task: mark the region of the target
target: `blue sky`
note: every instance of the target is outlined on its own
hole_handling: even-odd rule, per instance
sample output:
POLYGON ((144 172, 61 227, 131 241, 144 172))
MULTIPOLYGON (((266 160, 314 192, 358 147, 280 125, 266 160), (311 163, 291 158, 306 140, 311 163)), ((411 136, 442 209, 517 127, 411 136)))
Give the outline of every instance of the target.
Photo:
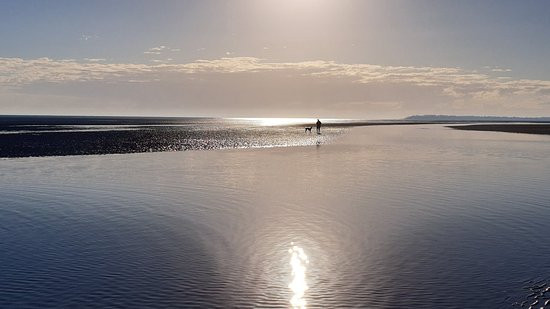
POLYGON ((268 0, 214 1, 0 1, 0 53, 4 66, 0 73, 0 113, 73 114, 141 114, 227 116, 310 116, 308 111, 326 116, 397 117, 416 113, 550 115, 550 62, 547 58, 550 53, 550 1, 436 1, 268 0), (286 85, 281 75, 292 76, 293 83, 286 85), (138 82, 143 95, 136 97, 134 86, 138 82), (201 72, 188 69, 201 62, 201 72), (291 93, 287 96, 279 95, 280 91, 291 93), (317 66, 303 64, 318 61, 317 66), (437 78, 427 67, 437 71, 437 78), (217 95, 200 93, 216 91, 217 95), (400 67, 408 68, 404 74, 400 67))

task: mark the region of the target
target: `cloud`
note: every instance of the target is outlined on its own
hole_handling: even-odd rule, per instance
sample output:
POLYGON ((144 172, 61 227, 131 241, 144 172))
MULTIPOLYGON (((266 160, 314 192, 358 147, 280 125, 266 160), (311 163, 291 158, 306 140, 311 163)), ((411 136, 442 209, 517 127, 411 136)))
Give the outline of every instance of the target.
POLYGON ((99 36, 94 34, 82 34, 79 39, 82 41, 87 41, 99 38, 99 36))
POLYGON ((19 58, 0 58, 0 84, 7 86, 18 86, 38 82, 46 82, 57 83, 74 81, 103 80, 103 79, 123 76, 131 72, 145 72, 152 69, 146 65, 132 64, 113 64, 101 63, 98 61, 90 61, 83 63, 72 60, 55 60, 48 58, 40 58, 27 60, 19 58))
POLYGON ((165 59, 151 59, 151 62, 160 64, 161 63, 168 63, 174 60, 172 59, 174 58, 167 58, 165 59))
POLYGON ((84 58, 85 61, 94 62, 103 62, 107 60, 104 58, 84 58))
POLYGON ((491 71, 492 72, 511 72, 512 70, 513 69, 498 67, 500 66, 484 66, 483 68, 491 71))
MULTIPOLYGON (((109 63, 102 61, 79 62, 74 60, 0 58, 0 113, 7 110, 4 96, 16 94, 22 109, 36 104, 24 103, 24 98, 72 97, 88 103, 84 110, 94 109, 89 104, 104 112, 107 103, 113 112, 129 114, 152 112, 233 116, 272 116, 307 115, 312 112, 332 116, 360 118, 401 116, 418 113, 466 113, 489 114, 549 115, 550 109, 546 103, 550 100, 550 81, 545 80, 505 78, 458 68, 444 67, 385 66, 369 64, 348 64, 331 61, 274 62, 251 57, 228 57, 211 60, 198 60, 187 63, 173 63, 171 58, 152 59, 150 64, 109 63)), ((45 100, 41 108, 56 114, 58 106, 45 100)), ((167 46, 158 46, 154 51, 168 50, 167 46)), ((73 110, 78 111, 80 107, 76 102, 73 110)))
POLYGON ((510 72, 513 70, 506 68, 500 68, 496 67, 498 68, 494 68, 490 71, 495 72, 510 72))
POLYGON ((165 52, 178 52, 182 50, 178 48, 171 48, 167 46, 163 45, 159 45, 161 46, 153 47, 144 52, 144 54, 159 55, 165 52))

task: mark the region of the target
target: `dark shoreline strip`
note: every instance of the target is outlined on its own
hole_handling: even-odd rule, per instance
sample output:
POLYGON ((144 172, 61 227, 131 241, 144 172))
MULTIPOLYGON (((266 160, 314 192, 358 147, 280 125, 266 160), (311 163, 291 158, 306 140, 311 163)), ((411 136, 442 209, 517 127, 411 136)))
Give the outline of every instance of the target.
POLYGON ((544 135, 550 135, 550 124, 478 124, 474 125, 468 125, 446 126, 453 129, 463 130, 484 131, 504 132, 511 133, 537 134, 544 135))

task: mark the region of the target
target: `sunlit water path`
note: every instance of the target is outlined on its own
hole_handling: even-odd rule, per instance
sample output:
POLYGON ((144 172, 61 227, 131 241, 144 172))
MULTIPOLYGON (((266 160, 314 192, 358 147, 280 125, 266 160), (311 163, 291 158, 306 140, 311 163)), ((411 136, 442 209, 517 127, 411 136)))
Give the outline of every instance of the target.
POLYGON ((292 243, 292 248, 288 250, 291 255, 290 262, 292 272, 292 280, 289 285, 289 287, 293 293, 290 303, 293 308, 305 309, 307 303, 305 297, 305 293, 308 288, 306 280, 306 275, 307 265, 309 262, 307 256, 304 251, 301 247, 297 246, 292 243))

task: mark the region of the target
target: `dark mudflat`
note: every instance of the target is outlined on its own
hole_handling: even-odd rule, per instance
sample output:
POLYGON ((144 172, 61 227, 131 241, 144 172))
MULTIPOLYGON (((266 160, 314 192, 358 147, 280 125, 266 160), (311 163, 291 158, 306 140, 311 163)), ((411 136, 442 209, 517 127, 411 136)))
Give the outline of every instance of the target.
POLYGON ((537 134, 550 135, 550 124, 477 124, 475 125, 465 125, 447 126, 450 128, 461 130, 488 131, 503 132, 516 133, 537 134))

